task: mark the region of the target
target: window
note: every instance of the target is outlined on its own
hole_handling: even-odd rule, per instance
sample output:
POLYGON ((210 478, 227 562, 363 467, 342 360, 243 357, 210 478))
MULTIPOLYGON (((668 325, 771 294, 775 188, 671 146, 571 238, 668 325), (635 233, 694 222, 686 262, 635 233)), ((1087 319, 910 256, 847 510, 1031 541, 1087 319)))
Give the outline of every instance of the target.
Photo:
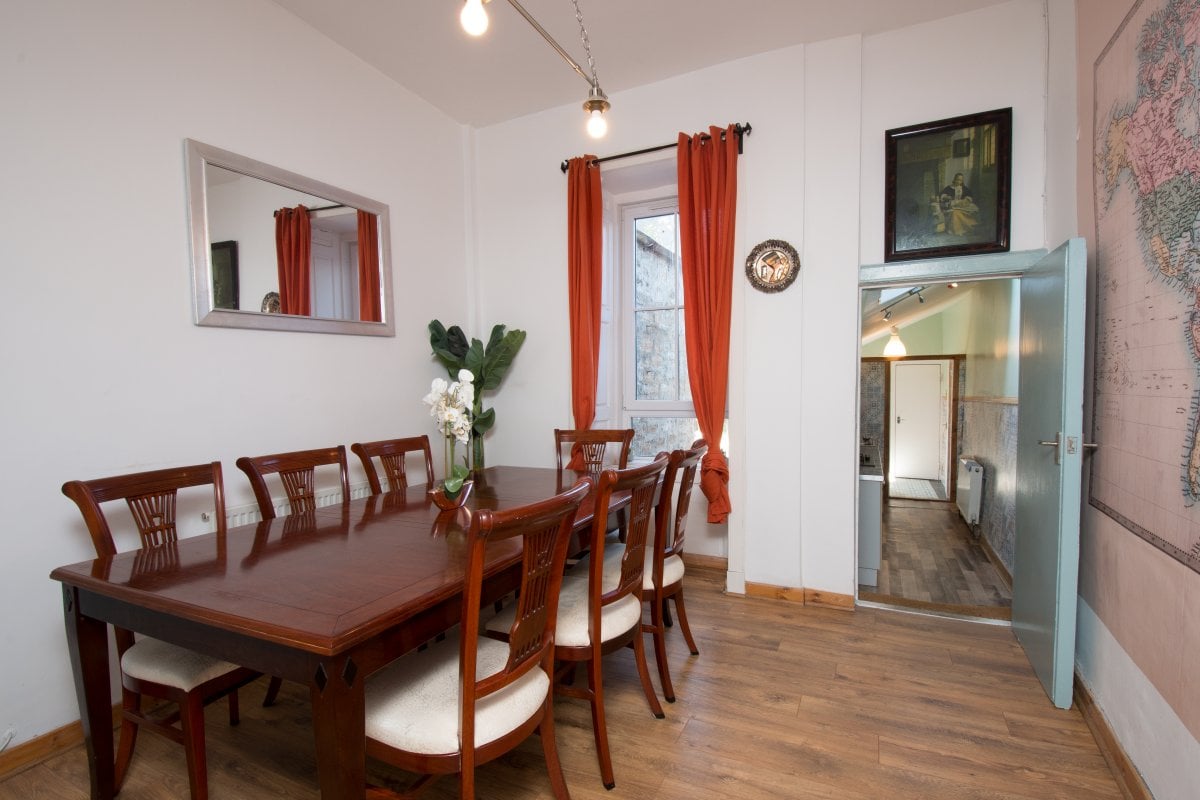
POLYGON ((623 206, 621 210, 620 267, 622 382, 622 424, 635 429, 631 458, 651 458, 661 451, 687 447, 700 436, 691 399, 684 329, 684 304, 679 239, 679 218, 676 198, 623 206))

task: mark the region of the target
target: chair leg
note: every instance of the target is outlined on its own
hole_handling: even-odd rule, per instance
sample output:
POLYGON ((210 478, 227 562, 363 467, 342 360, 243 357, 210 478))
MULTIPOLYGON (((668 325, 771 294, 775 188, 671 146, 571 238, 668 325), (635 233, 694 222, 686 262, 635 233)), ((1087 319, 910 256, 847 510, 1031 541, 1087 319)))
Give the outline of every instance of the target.
POLYGON ((461 800, 475 800, 475 782, 474 753, 472 747, 463 748, 461 763, 461 769, 459 773, 459 781, 460 785, 459 796, 461 800))
POLYGON ((538 732, 541 739, 548 772, 554 796, 558 800, 569 800, 570 796, 566 784, 558 754, 555 736, 553 713, 552 698, 548 696, 543 719, 539 725, 538 732))
POLYGON ((670 611, 668 599, 664 597, 661 602, 662 609, 665 625, 668 628, 673 627, 673 620, 670 611))
POLYGON ((229 715, 229 723, 232 727, 238 725, 240 721, 238 690, 234 688, 227 696, 229 715))
POLYGON ((198 693, 190 693, 180 703, 180 722, 182 730, 188 775, 191 792, 191 800, 207 800, 207 772, 205 742, 203 701, 198 693))
POLYGON ((664 698, 670 703, 674 703, 676 699, 671 681, 667 659, 664 622, 661 604, 652 600, 650 604, 652 622, 650 628, 654 638, 655 656, 664 698))
POLYGON ((653 715, 661 720, 665 715, 651 681, 644 651, 644 639, 639 628, 632 642, 638 671, 646 697, 653 715))
POLYGON ((615 781, 609 748, 604 710, 601 662, 598 651, 588 663, 588 675, 594 736, 603 785, 609 790, 615 788, 615 781))
POLYGON ((271 706, 275 703, 282 685, 282 678, 273 675, 270 680, 267 692, 262 703, 263 707, 267 707, 271 706))
POLYGON ((679 618, 680 628, 683 633, 691 654, 699 656, 699 652, 694 640, 688 624, 684 602, 682 585, 673 596, 677 613, 679 618))
MULTIPOLYGON (((118 749, 115 762, 115 789, 119 790, 122 785, 129 766, 139 730, 139 725, 124 715, 120 727, 118 749)), ((125 712, 136 714, 140 712, 140 694, 123 688, 122 693, 122 706, 125 712)))

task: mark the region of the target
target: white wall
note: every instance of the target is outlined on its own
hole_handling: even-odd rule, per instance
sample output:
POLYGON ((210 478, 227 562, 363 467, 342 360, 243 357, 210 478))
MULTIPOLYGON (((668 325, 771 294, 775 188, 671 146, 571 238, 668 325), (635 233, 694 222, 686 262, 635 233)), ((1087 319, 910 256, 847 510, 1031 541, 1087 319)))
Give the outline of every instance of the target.
MULTIPOLYGON (((729 587, 736 590, 745 581, 854 594, 854 504, 858 300, 857 266, 883 260, 884 131, 889 128, 1007 106, 1014 108, 1013 249, 1043 247, 1045 27, 1041 0, 1016 0, 1007 4, 886 34, 787 48, 614 94, 610 134, 601 144, 587 140, 576 104, 479 130, 476 137, 475 212, 484 328, 497 321, 526 328, 530 334, 518 368, 496 398, 498 421, 488 456, 519 463, 548 464, 552 450, 526 447, 554 424, 570 424, 569 355, 566 309, 566 184, 557 167, 561 159, 590 152, 601 156, 671 142, 677 134, 738 121, 755 125, 739 167, 739 208, 729 404, 732 513, 728 528, 729 587), (741 279, 742 261, 754 244, 768 237, 789 240, 801 254, 801 277, 778 296, 756 293, 741 279), (966 65, 957 78, 938 79, 933 63, 966 65)), ((689 535, 689 547, 700 552, 722 552, 710 532, 689 535)))
MULTIPOLYGON (((5 273, 5 311, 0 316, 0 370, 4 377, 0 482, 7 498, 0 575, 1 641, 7 657, 0 689, 0 732, 15 727, 15 745, 78 718, 64 637, 59 586, 47 578, 54 567, 92 557, 91 545, 76 508, 58 490, 65 480, 221 459, 231 506, 253 502, 244 477, 233 466, 238 456, 432 431, 421 400, 434 374, 425 327, 430 317, 455 318, 466 314, 466 294, 445 289, 465 282, 463 129, 266 0, 127 0, 109 2, 9 0, 0 6, 0 170, 5 190, 0 195, 0 261, 5 273), (397 337, 393 339, 200 328, 192 323, 182 141, 188 136, 390 204, 397 337), (322 114, 311 113, 313 95, 321 97, 322 114)), ((182 523, 190 534, 203 527, 191 517, 182 523)))

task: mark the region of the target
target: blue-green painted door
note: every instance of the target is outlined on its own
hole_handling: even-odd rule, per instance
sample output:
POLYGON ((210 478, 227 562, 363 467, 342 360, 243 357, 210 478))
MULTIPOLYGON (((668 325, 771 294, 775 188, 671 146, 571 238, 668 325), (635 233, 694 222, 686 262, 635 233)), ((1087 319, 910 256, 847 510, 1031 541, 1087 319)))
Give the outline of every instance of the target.
POLYGON ((1077 603, 1081 479, 1086 256, 1083 239, 1072 239, 1042 259, 1020 278, 1021 316, 1017 461, 1016 528, 1013 582, 1013 629, 1053 703, 1063 709, 1071 706, 1077 603))

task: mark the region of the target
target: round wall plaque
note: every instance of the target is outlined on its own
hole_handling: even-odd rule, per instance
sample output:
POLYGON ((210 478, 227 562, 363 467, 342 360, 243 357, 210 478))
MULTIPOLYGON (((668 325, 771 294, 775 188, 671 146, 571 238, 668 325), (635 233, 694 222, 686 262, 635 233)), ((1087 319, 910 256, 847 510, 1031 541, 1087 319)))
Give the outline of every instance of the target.
POLYGON ((770 293, 782 291, 792 284, 798 273, 800 266, 800 261, 796 251, 787 241, 771 239, 762 242, 753 248, 746 262, 746 275, 751 284, 761 291, 770 293))

